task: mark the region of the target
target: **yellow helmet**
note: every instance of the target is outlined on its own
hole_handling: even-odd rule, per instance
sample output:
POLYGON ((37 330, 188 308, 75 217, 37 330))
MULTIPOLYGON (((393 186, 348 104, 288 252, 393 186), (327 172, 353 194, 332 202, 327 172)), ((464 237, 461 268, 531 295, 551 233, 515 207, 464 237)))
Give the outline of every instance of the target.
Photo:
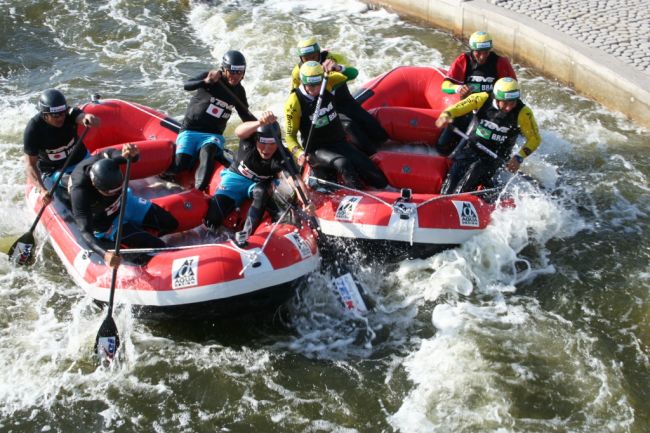
POLYGON ((490 35, 486 32, 482 31, 477 31, 470 36, 469 43, 470 49, 473 51, 481 51, 488 50, 492 49, 492 39, 490 35))
POLYGON ((313 53, 320 53, 320 47, 315 37, 310 37, 310 38, 300 41, 298 45, 297 52, 298 56, 301 57, 313 53))
POLYGON ((299 71, 302 84, 318 84, 323 80, 324 70, 322 66, 319 62, 315 61, 307 61, 301 66, 299 71))
POLYGON ((516 100, 520 98, 520 89, 517 80, 510 77, 505 77, 496 81, 493 90, 493 95, 496 100, 516 100))

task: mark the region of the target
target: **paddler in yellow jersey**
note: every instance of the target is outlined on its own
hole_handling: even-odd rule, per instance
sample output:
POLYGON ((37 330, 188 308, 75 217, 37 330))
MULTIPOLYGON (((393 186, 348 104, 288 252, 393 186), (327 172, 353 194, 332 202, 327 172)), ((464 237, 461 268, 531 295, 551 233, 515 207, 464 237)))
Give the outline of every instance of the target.
POLYGON ((345 74, 346 68, 342 73, 336 70, 336 66, 326 61, 323 65, 316 61, 307 61, 299 68, 301 84, 291 92, 285 104, 286 132, 286 145, 300 166, 307 158, 317 177, 336 182, 336 173, 341 176, 345 184, 354 188, 362 188, 366 183, 380 190, 387 186, 387 181, 384 175, 366 155, 347 142, 345 134, 332 91, 349 79, 345 74), (326 85, 321 98, 320 93, 326 69, 329 73, 326 85), (303 145, 298 143, 298 132, 300 132, 303 145), (314 113, 319 100, 321 101, 318 113, 314 113), (312 130, 312 119, 316 114, 316 120, 312 130))
POLYGON ((541 137, 532 110, 520 100, 520 88, 517 80, 509 77, 499 79, 495 84, 492 93, 484 92, 474 93, 444 110, 436 121, 436 127, 443 127, 452 123, 453 119, 475 110, 477 122, 468 134, 469 138, 468 143, 458 150, 453 157, 453 161, 440 193, 445 194, 473 191, 480 185, 489 187, 493 185, 493 178, 497 171, 505 164, 505 168, 512 173, 516 173, 524 159, 534 152, 541 143, 541 137), (524 136, 525 142, 518 152, 510 155, 520 134, 524 136))
MULTIPOLYGON (((366 111, 352 95, 346 82, 337 86, 334 92, 336 105, 345 129, 354 145, 367 155, 371 156, 377 151, 376 147, 388 139, 388 135, 376 118, 366 111)), ((306 61, 316 61, 325 66, 326 62, 331 65, 333 70, 340 72, 347 76, 350 82, 358 76, 358 70, 350 65, 345 56, 327 49, 322 49, 314 36, 300 41, 297 47, 297 54, 300 62, 295 65, 292 71, 291 89, 297 88, 301 84, 299 70, 306 61)))

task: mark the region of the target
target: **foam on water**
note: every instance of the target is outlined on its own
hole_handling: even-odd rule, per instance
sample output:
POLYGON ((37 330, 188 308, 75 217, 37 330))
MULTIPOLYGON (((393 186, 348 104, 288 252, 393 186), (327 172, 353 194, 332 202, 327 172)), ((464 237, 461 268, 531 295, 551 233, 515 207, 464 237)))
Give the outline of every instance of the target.
MULTIPOLYGON (((618 352, 629 351, 641 374, 648 361, 649 329, 641 329, 648 316, 647 270, 634 269, 630 280, 641 289, 622 315, 624 327, 600 308, 572 293, 571 285, 587 278, 578 268, 560 261, 563 249, 597 249, 609 234, 643 238, 649 209, 647 174, 635 135, 643 130, 531 72, 521 70, 525 101, 531 105, 542 131, 544 143, 523 167, 548 190, 542 194, 513 181, 510 189, 517 207, 498 210, 486 232, 461 246, 426 259, 401 262, 397 269, 375 264, 356 265, 354 272, 378 306, 365 318, 343 310, 330 285, 332 275, 315 273, 288 309, 287 330, 250 344, 223 344, 219 328, 210 337, 186 337, 180 328, 167 332, 132 317, 127 307, 114 312, 121 338, 123 358, 109 370, 97 366, 91 348, 104 315, 71 280, 43 238, 39 238, 39 258, 33 270, 15 269, 0 256, 0 427, 10 428, 4 419, 32 422, 44 431, 65 429, 49 413, 99 413, 103 422, 97 429, 196 430, 228 420, 253 425, 262 418, 278 429, 309 431, 354 431, 375 428, 368 420, 380 420, 377 430, 426 431, 629 431, 635 417, 624 365, 605 346, 591 324, 602 320, 616 335, 609 336, 618 352), (532 296, 540 282, 560 300, 550 306, 532 296), (575 303, 581 316, 569 319, 556 311, 575 303), (571 243, 579 236, 593 235, 597 241, 571 243), (379 401, 369 415, 364 401, 379 401)), ((444 65, 436 39, 449 40, 444 34, 403 21, 396 15, 357 1, 229 0, 218 2, 149 2, 143 6, 114 1, 90 7, 83 1, 59 1, 50 6, 66 12, 44 14, 45 27, 38 25, 40 14, 17 2, 10 9, 12 22, 28 21, 34 51, 48 51, 48 60, 25 55, 25 68, 10 66, 0 79, 0 108, 4 115, 0 128, 0 187, 0 233, 21 235, 30 223, 23 200, 22 130, 35 111, 38 94, 45 87, 61 87, 71 103, 85 101, 90 91, 152 105, 180 119, 191 94, 182 90, 182 81, 219 64, 226 49, 240 49, 249 60, 244 85, 254 114, 270 109, 282 118, 297 41, 315 35, 323 46, 344 54, 361 71, 351 90, 368 79, 401 64, 444 65)), ((240 122, 235 115, 226 135, 240 122)), ((69 416, 70 424, 86 419, 69 416)))
POLYGON ((453 305, 438 305, 433 312, 433 323, 437 329, 436 337, 422 342, 420 348, 407 358, 404 365, 415 385, 400 408, 390 419, 391 424, 400 431, 419 432, 442 431, 560 431, 592 431, 607 423, 616 431, 630 427, 634 419, 634 413, 625 397, 619 398, 625 382, 619 365, 601 361, 596 339, 573 328, 567 320, 543 310, 533 299, 510 299, 506 302, 492 302, 480 305, 463 301, 453 305), (523 408, 527 416, 519 416, 523 408))

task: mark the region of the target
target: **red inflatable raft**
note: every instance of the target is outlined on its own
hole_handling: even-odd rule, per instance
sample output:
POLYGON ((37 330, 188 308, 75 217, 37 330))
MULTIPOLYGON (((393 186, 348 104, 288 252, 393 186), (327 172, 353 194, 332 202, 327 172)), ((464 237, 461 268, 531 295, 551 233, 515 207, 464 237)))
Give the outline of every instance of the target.
MULTIPOLYGON (((119 268, 114 302, 128 304, 147 314, 202 315, 239 312, 268 304, 276 305, 292 294, 295 284, 319 266, 319 256, 313 232, 305 223, 301 228, 288 224, 273 224, 268 217, 251 236, 246 247, 240 248, 224 234, 220 240, 203 240, 210 234, 200 228, 209 196, 196 190, 185 190, 152 177, 164 171, 171 163, 178 126, 177 122, 150 108, 121 100, 104 100, 84 105, 83 110, 101 118, 101 126, 90 130, 84 142, 91 152, 109 146, 121 147, 123 143, 137 143, 141 153, 139 161, 133 164, 131 186, 137 194, 147 196, 173 214, 179 222, 178 232, 194 229, 189 236, 170 234, 165 239, 171 248, 152 252, 153 257, 142 266, 129 261, 129 250, 124 250, 125 263, 119 268), (193 239, 188 246, 188 237, 193 239)), ((90 250, 81 237, 68 208, 58 199, 47 208, 41 221, 56 252, 72 277, 92 298, 100 302, 108 302, 112 272, 100 256, 90 250)), ((29 208, 36 213, 42 205, 33 185, 27 184, 26 195, 29 208)), ((227 222, 233 230, 239 229, 236 216, 227 222)), ((221 166, 213 179, 211 191, 216 187, 221 166)))
POLYGON ((440 247, 461 244, 487 227, 495 205, 484 201, 478 194, 438 195, 450 164, 450 159, 437 155, 433 148, 441 132, 434 124, 442 109, 459 100, 457 95, 446 95, 440 90, 445 71, 427 67, 398 67, 368 82, 357 94, 357 100, 378 119, 389 135, 391 147, 380 149, 372 158, 386 176, 395 191, 353 190, 344 187, 333 193, 323 193, 313 190, 312 196, 317 206, 317 214, 324 234, 340 237, 374 241, 384 241, 410 249, 417 246, 440 247))

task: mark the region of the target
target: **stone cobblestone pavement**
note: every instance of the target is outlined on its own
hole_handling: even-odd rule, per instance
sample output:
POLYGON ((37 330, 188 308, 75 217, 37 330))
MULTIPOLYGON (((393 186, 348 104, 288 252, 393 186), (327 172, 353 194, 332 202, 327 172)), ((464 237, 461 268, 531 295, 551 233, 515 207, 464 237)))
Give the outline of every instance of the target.
POLYGON ((545 24, 594 48, 600 49, 650 76, 650 0, 487 0, 492 4, 529 17, 545 24))

